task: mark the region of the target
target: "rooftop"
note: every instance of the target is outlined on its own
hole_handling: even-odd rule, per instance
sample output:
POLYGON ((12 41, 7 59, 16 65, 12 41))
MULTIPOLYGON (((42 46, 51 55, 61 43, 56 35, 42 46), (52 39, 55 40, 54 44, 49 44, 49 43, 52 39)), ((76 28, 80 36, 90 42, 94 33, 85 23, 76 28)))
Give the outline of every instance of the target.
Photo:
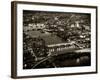
POLYGON ((57 44, 64 43, 64 41, 61 41, 63 40, 59 37, 55 35, 48 32, 42 33, 39 31, 30 31, 26 33, 28 34, 28 35, 34 38, 38 37, 42 38, 45 42, 46 46, 47 45, 57 44))

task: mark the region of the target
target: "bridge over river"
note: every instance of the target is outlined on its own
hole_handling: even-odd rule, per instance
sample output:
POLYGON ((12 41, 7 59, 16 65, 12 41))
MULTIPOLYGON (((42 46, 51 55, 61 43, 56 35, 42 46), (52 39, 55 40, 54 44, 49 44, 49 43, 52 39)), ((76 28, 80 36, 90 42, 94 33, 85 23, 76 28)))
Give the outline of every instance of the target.
MULTIPOLYGON (((41 65, 43 65, 41 64, 47 61, 48 62, 49 60, 50 65, 48 66, 53 65, 51 66, 55 68, 60 67, 66 67, 81 66, 90 66, 91 62, 90 64, 91 60, 91 59, 90 55, 91 57, 90 51, 91 53, 90 48, 86 48, 88 49, 78 49, 80 50, 76 49, 78 50, 72 49, 74 50, 68 50, 57 52, 49 53, 47 57, 45 57, 39 61, 34 65, 33 66, 32 68, 35 69, 33 68, 37 68, 41 65)), ((46 64, 45 65, 46 67, 46 64)))

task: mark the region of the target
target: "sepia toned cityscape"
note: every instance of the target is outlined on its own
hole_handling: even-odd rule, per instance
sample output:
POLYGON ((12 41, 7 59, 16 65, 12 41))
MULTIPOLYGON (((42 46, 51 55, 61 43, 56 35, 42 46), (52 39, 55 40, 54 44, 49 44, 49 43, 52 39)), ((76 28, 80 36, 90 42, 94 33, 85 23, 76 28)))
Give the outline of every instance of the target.
POLYGON ((79 13, 63 12, 37 11, 23 10, 23 69, 36 69, 53 68, 68 67, 72 67, 87 66, 91 66, 91 14, 83 13, 79 13))

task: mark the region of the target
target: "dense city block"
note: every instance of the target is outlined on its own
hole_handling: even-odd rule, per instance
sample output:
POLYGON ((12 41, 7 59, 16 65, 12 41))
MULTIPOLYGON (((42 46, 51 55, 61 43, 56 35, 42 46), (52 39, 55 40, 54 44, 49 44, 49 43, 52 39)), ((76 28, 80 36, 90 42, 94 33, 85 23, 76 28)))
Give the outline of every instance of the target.
POLYGON ((49 12, 43 11, 31 11, 23 10, 23 69, 31 69, 48 68, 52 68, 67 67, 86 66, 90 66, 91 64, 91 16, 90 14, 80 13, 57 12, 53 12, 47 11, 49 12))

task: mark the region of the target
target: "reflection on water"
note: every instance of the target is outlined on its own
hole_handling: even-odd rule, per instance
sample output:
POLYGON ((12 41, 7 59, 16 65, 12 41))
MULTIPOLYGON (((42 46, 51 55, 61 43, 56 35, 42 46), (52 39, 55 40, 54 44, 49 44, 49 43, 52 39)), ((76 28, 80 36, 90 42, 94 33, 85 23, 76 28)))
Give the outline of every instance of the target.
POLYGON ((39 65, 34 68, 52 68, 57 67, 55 68, 60 67, 71 67, 84 66, 90 66, 91 64, 91 60, 90 53, 88 52, 82 53, 78 53, 70 52, 72 53, 67 54, 69 53, 65 54, 63 54, 56 56, 55 56, 48 58, 49 59, 45 61, 39 65))

